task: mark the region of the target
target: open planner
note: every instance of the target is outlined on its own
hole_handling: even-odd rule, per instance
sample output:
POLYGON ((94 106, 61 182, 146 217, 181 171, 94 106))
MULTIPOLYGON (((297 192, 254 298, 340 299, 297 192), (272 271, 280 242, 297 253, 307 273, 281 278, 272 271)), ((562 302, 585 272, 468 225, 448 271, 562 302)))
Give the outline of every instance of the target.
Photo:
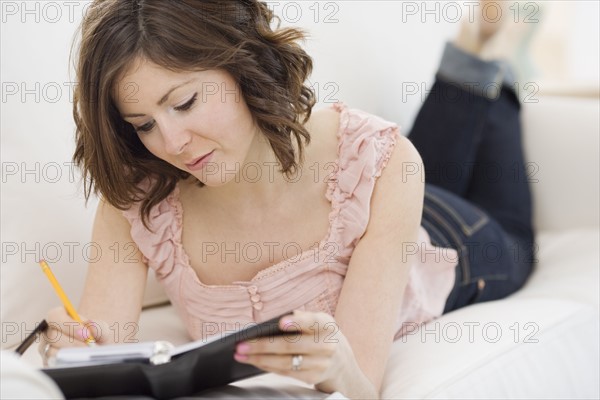
POLYGON ((123 395, 147 395, 161 400, 195 394, 203 390, 227 384, 231 382, 259 374, 264 372, 251 365, 239 363, 233 359, 237 343, 262 337, 272 337, 295 333, 282 331, 278 324, 281 316, 224 336, 215 337, 211 340, 193 342, 176 347, 167 342, 162 341, 80 348, 61 349, 57 354, 52 366, 41 370, 55 381, 67 398, 78 398, 123 395))

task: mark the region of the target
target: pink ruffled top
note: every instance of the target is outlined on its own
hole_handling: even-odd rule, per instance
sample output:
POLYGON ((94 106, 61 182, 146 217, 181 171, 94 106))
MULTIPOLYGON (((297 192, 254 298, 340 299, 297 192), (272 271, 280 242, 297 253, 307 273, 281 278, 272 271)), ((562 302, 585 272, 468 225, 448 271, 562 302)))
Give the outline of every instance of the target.
MULTIPOLYGON (((237 281, 229 285, 206 285, 199 280, 182 245, 182 210, 178 187, 166 198, 151 210, 149 221, 152 232, 143 227, 139 213, 139 202, 123 213, 131 224, 131 236, 138 246, 148 266, 153 269, 171 301, 181 316, 193 340, 205 339, 215 334, 231 332, 295 309, 318 311, 334 314, 345 276, 354 248, 365 231, 369 220, 371 198, 376 181, 385 166, 399 135, 397 125, 362 111, 348 108, 342 104, 334 104, 333 108, 340 113, 337 176, 329 181, 325 196, 331 204, 328 233, 320 242, 318 247, 261 270, 250 281, 237 281)), ((410 267, 409 278, 398 319, 397 338, 416 325, 441 315, 448 295, 453 287, 458 259, 456 250, 432 246, 426 230, 421 226, 416 250, 418 261, 410 267)))

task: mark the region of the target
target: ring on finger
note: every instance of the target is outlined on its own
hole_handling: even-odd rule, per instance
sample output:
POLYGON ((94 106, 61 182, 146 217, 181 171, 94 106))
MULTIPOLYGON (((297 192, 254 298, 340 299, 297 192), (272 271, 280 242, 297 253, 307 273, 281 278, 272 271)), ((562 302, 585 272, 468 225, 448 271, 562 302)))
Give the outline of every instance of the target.
POLYGON ((298 371, 302 368, 301 367, 303 360, 303 356, 301 355, 293 355, 292 358, 292 371, 298 371))
POLYGON ((42 354, 42 356, 44 360, 48 360, 48 353, 51 347, 51 345, 50 343, 46 343, 46 345, 44 347, 42 354))

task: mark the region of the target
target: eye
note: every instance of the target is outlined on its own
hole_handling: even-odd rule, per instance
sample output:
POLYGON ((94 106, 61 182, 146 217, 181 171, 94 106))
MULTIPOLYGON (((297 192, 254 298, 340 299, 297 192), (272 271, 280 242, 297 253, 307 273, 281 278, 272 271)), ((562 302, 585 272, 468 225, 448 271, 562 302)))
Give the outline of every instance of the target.
POLYGON ((139 127, 135 127, 134 125, 134 129, 137 131, 135 132, 149 132, 154 126, 154 122, 149 122, 139 127))
POLYGON ((191 99, 182 105, 173 108, 177 111, 186 111, 190 109, 194 104, 197 98, 197 93, 195 93, 191 99))

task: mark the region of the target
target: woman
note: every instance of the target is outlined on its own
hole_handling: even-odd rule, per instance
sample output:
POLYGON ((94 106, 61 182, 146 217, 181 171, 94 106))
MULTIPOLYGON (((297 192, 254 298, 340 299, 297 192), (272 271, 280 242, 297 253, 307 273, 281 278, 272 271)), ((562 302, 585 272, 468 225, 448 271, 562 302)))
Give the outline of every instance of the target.
MULTIPOLYGON (((238 344, 235 360, 305 381, 326 392, 338 391, 351 398, 378 397, 390 346, 409 324, 418 324, 465 305, 500 298, 520 289, 531 271, 531 206, 527 182, 506 173, 514 171, 524 177, 518 118, 519 103, 513 92, 503 89, 491 100, 475 85, 465 85, 475 76, 482 87, 502 83, 501 65, 482 61, 453 45, 448 45, 434 89, 420 112, 408 139, 400 135, 395 124, 341 104, 313 113, 314 95, 304 83, 311 71, 312 59, 295 43, 303 37, 297 29, 270 29, 273 15, 264 4, 254 1, 94 1, 83 24, 74 115, 77 126, 77 145, 74 158, 85 176, 87 197, 93 191, 101 196, 92 239, 103 248, 135 249, 132 256, 91 263, 79 312, 91 321, 122 327, 139 318, 148 267, 154 270, 194 340, 220 334, 294 310, 280 320, 281 327, 299 330, 301 341, 269 340, 238 344), (450 166, 459 165, 460 176, 449 180, 445 173, 450 166), (490 164, 504 172, 492 180, 487 173, 490 164), (499 254, 489 257, 490 244, 499 254)), ((83 327, 41 347, 46 359, 63 346, 84 345, 87 330, 83 327)), ((59 307, 48 315, 54 326, 69 326, 71 319, 59 307)), ((117 339, 104 335, 95 339, 107 344, 117 339)))

